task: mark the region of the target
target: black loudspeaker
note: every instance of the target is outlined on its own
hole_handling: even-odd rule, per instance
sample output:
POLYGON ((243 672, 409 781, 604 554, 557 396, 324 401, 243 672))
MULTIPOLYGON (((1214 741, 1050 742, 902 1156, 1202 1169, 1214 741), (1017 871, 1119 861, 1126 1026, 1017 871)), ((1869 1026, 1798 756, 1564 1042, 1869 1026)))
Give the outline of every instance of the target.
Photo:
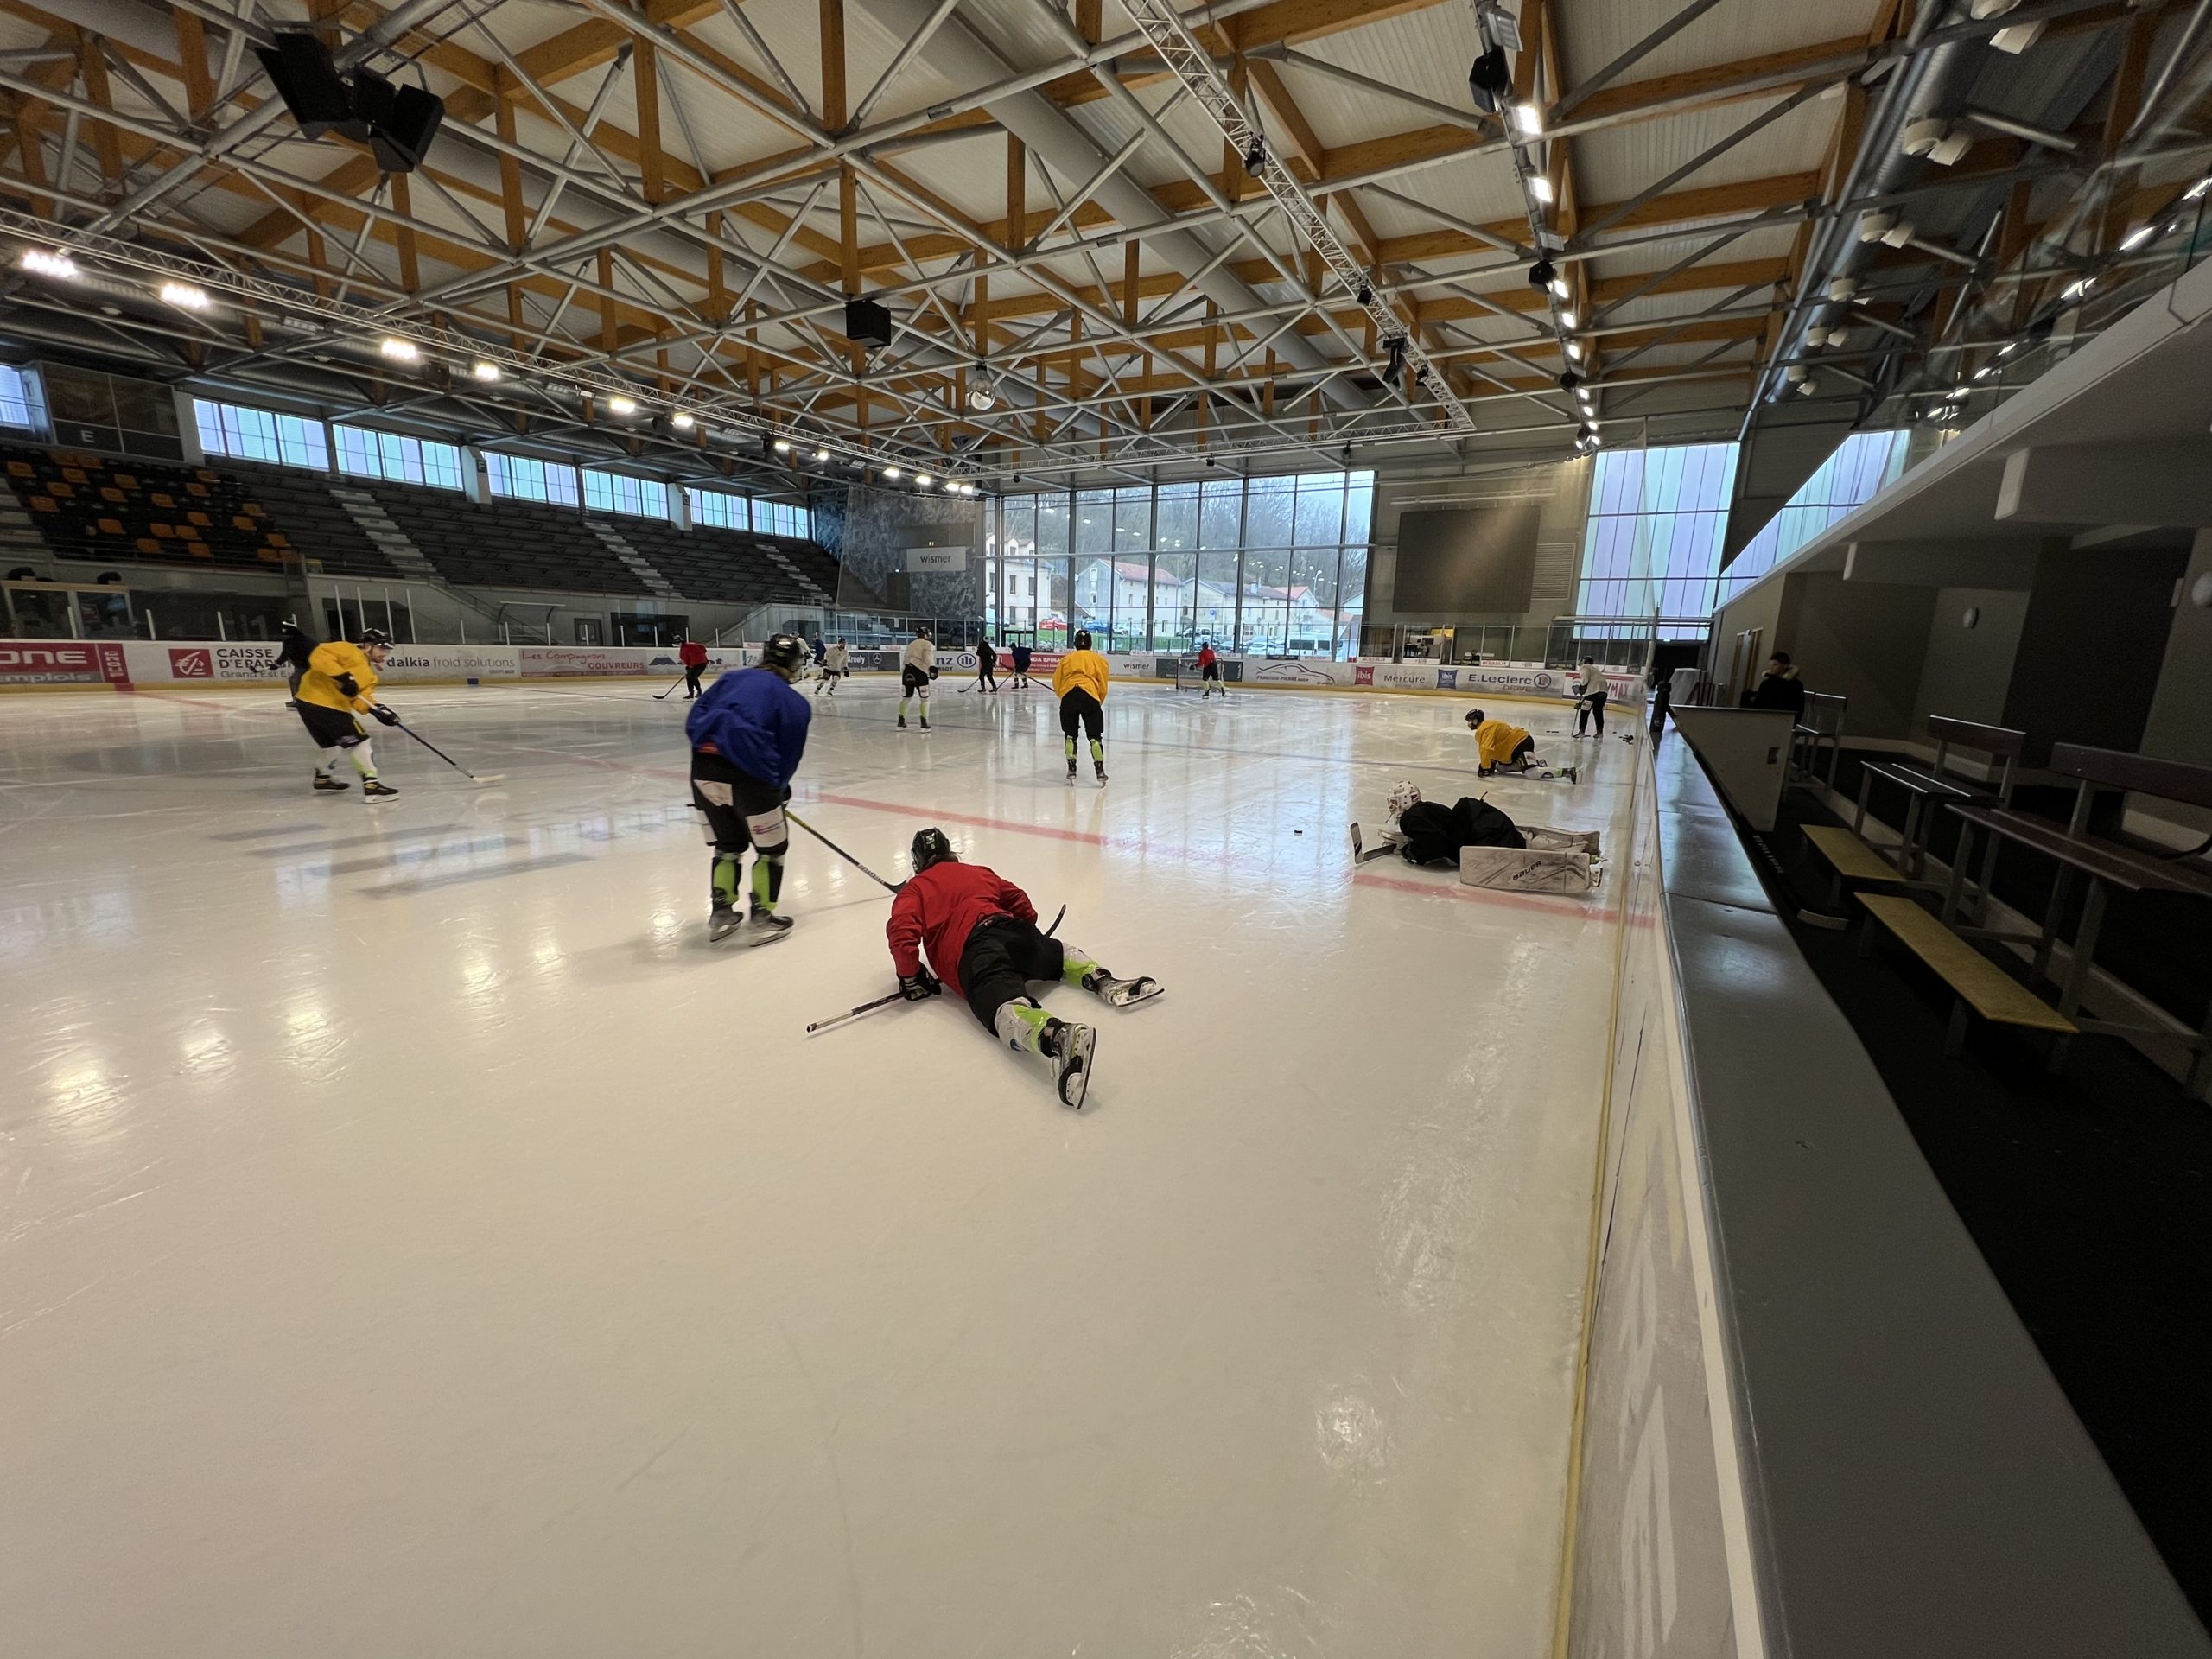
POLYGON ((875 348, 888 347, 892 339, 892 317, 887 308, 879 303, 857 297, 846 301, 844 332, 849 340, 875 348))
POLYGON ((365 141, 368 133, 365 123, 357 121, 352 99, 323 42, 311 32, 278 32, 272 46, 255 48, 256 54, 303 136, 315 140, 334 130, 365 141))
POLYGON ((404 85, 397 89, 389 114, 372 124, 369 143, 381 169, 387 173, 411 172, 424 160, 446 111, 442 99, 419 87, 404 85))

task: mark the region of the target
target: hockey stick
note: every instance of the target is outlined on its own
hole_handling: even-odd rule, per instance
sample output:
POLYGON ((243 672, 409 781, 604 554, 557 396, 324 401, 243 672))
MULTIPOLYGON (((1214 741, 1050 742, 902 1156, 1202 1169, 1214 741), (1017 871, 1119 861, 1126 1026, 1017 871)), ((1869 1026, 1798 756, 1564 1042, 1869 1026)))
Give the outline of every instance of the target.
POLYGON ((462 766, 404 722, 394 721, 394 724, 409 736, 475 783, 480 785, 503 781, 506 775, 502 772, 475 774, 462 766))
POLYGON ((653 700, 664 700, 680 684, 683 683, 689 677, 688 673, 679 675, 676 680, 660 694, 655 694, 653 700))
POLYGON ((847 1012, 820 1021, 808 1023, 804 1034, 812 1035, 860 1018, 870 1013, 906 999, 905 993, 902 989, 855 1007, 847 1012))
POLYGON ((823 835, 787 807, 784 810, 785 817, 822 842, 825 846, 892 893, 895 894, 900 891, 904 883, 895 884, 881 877, 849 852, 823 835))

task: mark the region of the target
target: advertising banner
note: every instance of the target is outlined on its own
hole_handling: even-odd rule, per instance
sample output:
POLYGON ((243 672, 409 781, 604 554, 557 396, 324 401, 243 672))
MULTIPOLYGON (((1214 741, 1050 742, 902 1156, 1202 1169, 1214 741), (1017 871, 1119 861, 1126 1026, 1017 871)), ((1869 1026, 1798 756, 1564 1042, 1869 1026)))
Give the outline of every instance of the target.
POLYGON ((121 642, 54 641, 0 641, 0 683, 16 685, 127 683, 129 677, 121 642))
POLYGON ((1357 683, 1354 664, 1317 658, 1249 657, 1221 660, 1225 680, 1273 686, 1348 686, 1357 683))
POLYGON ((964 571, 967 560, 966 549, 955 547, 916 546, 906 549, 906 569, 910 573, 945 573, 964 571))

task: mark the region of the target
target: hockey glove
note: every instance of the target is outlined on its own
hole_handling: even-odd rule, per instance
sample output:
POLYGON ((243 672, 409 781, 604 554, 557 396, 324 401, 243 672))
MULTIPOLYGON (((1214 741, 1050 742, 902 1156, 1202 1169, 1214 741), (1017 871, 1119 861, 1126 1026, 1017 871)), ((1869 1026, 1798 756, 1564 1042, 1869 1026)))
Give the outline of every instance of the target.
POLYGON ((780 799, 781 804, 788 804, 792 799, 792 790, 791 785, 787 783, 782 786, 780 799))
POLYGON ((899 987, 905 999, 909 1001, 918 1001, 941 994, 942 982, 924 968, 914 975, 899 976, 899 987))
POLYGON ((355 677, 349 673, 341 673, 335 677, 334 683, 340 692, 350 700, 359 696, 359 686, 355 677))
POLYGON ((941 671, 938 667, 932 666, 929 671, 930 679, 934 680, 938 677, 941 671))
POLYGON ((397 726, 401 721, 397 713, 387 706, 379 703, 373 704, 368 711, 374 718, 387 727, 397 726))

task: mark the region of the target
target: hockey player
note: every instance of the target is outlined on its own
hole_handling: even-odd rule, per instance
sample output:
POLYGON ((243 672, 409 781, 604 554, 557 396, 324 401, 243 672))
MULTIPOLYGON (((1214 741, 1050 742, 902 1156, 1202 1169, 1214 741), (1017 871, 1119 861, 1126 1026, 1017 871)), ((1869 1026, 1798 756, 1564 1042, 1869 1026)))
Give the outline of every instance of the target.
POLYGON ((805 645, 796 635, 779 631, 763 645, 760 667, 723 674, 708 689, 687 716, 686 733, 693 747, 690 772, 693 805, 703 814, 708 841, 715 849, 711 865, 709 940, 720 941, 741 927, 738 898, 742 855, 749 845, 754 853, 747 944, 759 946, 788 936, 793 922, 776 912, 789 836, 783 808, 805 747, 811 704, 791 688, 806 659, 805 645))
POLYGON ((286 618, 282 625, 280 651, 273 664, 287 673, 290 697, 296 702, 302 680, 309 665, 312 655, 317 643, 300 627, 296 618, 286 618))
POLYGON ((817 697, 826 692, 833 697, 838 680, 849 674, 849 648, 840 639, 827 645, 821 661, 822 683, 817 687, 815 694, 817 697))
POLYGON ((1030 683, 1028 677, 1032 658, 1031 647, 1025 643, 1017 642, 1008 646, 1013 667, 1012 685, 1017 689, 1029 689, 1030 683))
POLYGON ((1060 722, 1064 735, 1067 785, 1073 786, 1077 775, 1077 733, 1079 723, 1087 734, 1097 783, 1102 786, 1109 780, 1103 762, 1103 704, 1109 691, 1109 669, 1105 658, 1092 650, 1092 635, 1081 630, 1074 636, 1074 649, 1059 658, 1052 686, 1060 699, 1060 722))
POLYGON ((387 726, 398 725, 398 715, 373 696, 380 667, 389 656, 391 640, 384 631, 373 627, 363 629, 358 644, 335 641, 315 646, 297 686, 294 706, 322 756, 315 769, 313 788, 318 791, 342 791, 350 785, 333 774, 339 758, 344 755, 361 778, 364 796, 371 801, 392 798, 400 792, 378 780, 372 743, 355 715, 366 713, 387 726))
POLYGON ((701 695, 702 677, 708 660, 708 653, 702 643, 688 638, 678 639, 677 658, 683 671, 686 701, 694 701, 701 695))
POLYGON ((1592 658, 1585 657, 1580 666, 1575 735, 1578 740, 1585 735, 1587 724, 1594 717, 1596 736, 1601 740, 1605 733, 1605 712, 1608 696, 1607 682, 1592 658))
POLYGON ((1034 1055, 1050 1070, 1061 1103, 1080 1110, 1090 1080, 1096 1033, 1092 1028, 1052 1017, 1028 991, 1032 982, 1064 982, 1081 987, 1117 1008, 1148 1000, 1164 988, 1150 977, 1117 979, 1085 952, 1039 932, 1036 909, 1025 892, 984 866, 962 863, 941 829, 918 831, 910 847, 913 873, 893 901, 887 931, 893 966, 908 1001, 938 995, 944 981, 965 999, 980 1022, 1013 1051, 1034 1055))
POLYGON ((987 638, 980 641, 977 647, 978 671, 977 690, 994 694, 999 690, 995 672, 998 658, 998 655, 987 638))
POLYGON ((1210 642, 1202 642, 1197 659, 1202 682, 1202 699, 1217 694, 1226 698, 1218 658, 1210 642))
POLYGON ((918 694, 921 700, 920 728, 925 731, 931 729, 926 710, 931 684, 938 674, 935 648, 928 628, 919 628, 903 654, 901 677, 902 692, 897 723, 898 728, 906 729, 908 704, 918 694))
POLYGON ((1518 824, 1500 809, 1480 798, 1462 797, 1451 806, 1424 801, 1416 785, 1404 780, 1392 788, 1387 801, 1388 821, 1380 843, 1369 848, 1360 823, 1350 826, 1356 862, 1363 863, 1394 853, 1413 864, 1459 864, 1460 849, 1473 847, 1573 852, 1594 860, 1600 855, 1600 832, 1567 830, 1547 826, 1518 824))
POLYGON ((1493 776, 1503 769, 1527 772, 1534 761, 1535 743, 1533 736, 1526 730, 1501 719, 1489 718, 1480 708, 1468 711, 1465 721, 1474 734, 1478 743, 1478 776, 1493 776))

